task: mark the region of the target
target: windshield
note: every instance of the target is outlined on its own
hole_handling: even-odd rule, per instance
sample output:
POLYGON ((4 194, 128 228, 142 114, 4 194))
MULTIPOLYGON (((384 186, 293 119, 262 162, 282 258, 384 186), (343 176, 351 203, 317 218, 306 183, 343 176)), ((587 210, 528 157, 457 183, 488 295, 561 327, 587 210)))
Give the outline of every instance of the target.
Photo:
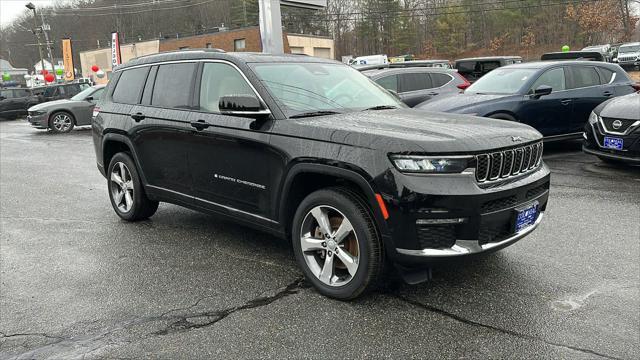
POLYGON ((340 64, 314 63, 258 63, 253 65, 255 72, 288 116, 293 116, 311 112, 340 112, 358 111, 378 106, 403 107, 405 106, 391 94, 373 82, 353 68, 340 64))
POLYGON ((625 53, 640 52, 640 45, 627 45, 625 46, 620 46, 619 51, 619 53, 625 53))
POLYGON ((534 73, 536 73, 537 69, 519 68, 507 68, 503 67, 491 71, 474 83, 465 91, 466 93, 495 94, 511 94, 518 93, 528 81, 534 73))
POLYGON ((81 101, 83 100, 92 93, 95 89, 91 87, 87 87, 87 88, 83 90, 71 98, 71 100, 77 101, 81 101))

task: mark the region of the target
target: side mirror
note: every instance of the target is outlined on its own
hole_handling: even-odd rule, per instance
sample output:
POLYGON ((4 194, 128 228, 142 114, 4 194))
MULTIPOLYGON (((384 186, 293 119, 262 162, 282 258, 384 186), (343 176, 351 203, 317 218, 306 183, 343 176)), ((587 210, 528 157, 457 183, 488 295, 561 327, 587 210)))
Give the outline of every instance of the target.
POLYGON ((91 96, 89 96, 85 98, 85 101, 93 102, 94 98, 91 96))
POLYGON ((553 90, 552 87, 545 85, 540 85, 539 87, 535 89, 533 93, 533 97, 537 99, 543 96, 545 96, 551 94, 552 90, 553 90))
POLYGON ((223 114, 238 116, 255 118, 271 114, 269 110, 263 108, 258 98, 251 95, 230 95, 220 97, 218 107, 220 112, 223 114))

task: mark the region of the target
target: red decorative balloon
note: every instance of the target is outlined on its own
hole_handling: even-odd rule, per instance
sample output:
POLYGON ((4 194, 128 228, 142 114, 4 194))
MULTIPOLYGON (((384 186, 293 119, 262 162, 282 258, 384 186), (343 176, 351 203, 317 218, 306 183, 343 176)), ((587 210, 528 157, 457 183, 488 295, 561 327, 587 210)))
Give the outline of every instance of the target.
POLYGON ((91 68, 92 71, 95 72, 99 71, 99 67, 97 65, 93 65, 91 68))
POLYGON ((52 82, 56 79, 55 78, 53 74, 46 74, 45 76, 45 80, 48 82, 52 82))
POLYGON ((46 76, 48 73, 49 72, 45 69, 43 69, 42 71, 41 69, 41 74, 46 76))

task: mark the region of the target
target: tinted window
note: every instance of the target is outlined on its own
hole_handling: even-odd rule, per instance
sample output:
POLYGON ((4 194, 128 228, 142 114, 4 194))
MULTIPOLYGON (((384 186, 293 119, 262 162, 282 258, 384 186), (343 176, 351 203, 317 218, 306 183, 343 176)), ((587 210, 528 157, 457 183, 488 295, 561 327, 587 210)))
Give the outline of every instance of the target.
POLYGON ((603 84, 608 84, 612 82, 613 79, 614 81, 614 76, 615 72, 609 69, 599 67, 601 78, 603 84))
POLYGON ((14 92, 16 97, 25 97, 29 96, 29 94, 28 90, 24 89, 15 89, 14 92))
POLYGON ((430 74, 432 81, 432 86, 435 88, 443 86, 453 79, 449 75, 445 74, 437 73, 432 73, 430 74))
POLYGON ((1 90, 0 92, 0 96, 1 96, 7 99, 15 97, 13 95, 13 91, 11 90, 1 90))
POLYGON ((211 112, 219 112, 218 108, 219 98, 223 96, 236 95, 248 95, 255 96, 255 94, 241 74, 236 69, 229 65, 221 63, 205 63, 203 69, 200 89, 199 106, 200 110, 211 112))
POLYGON ((153 92, 151 104, 155 106, 159 106, 169 108, 190 108, 190 94, 192 87, 194 75, 197 63, 178 63, 174 64, 160 65, 157 72, 153 92))
POLYGON ((600 79, 595 67, 577 66, 572 68, 573 78, 573 88, 579 88, 598 85, 600 84, 600 79))
POLYGON ((390 75, 392 76, 387 76, 379 79, 375 81, 375 82, 384 88, 388 90, 392 90, 396 92, 398 92, 398 79, 396 75, 390 75))
POLYGON ((73 96, 77 94, 81 91, 80 86, 77 84, 72 84, 74 85, 69 85, 65 87, 64 88, 66 94, 70 96, 73 96))
POLYGON ((139 100, 141 91, 144 84, 148 69, 147 67, 137 68, 123 71, 117 83, 112 96, 114 102, 130 104, 137 104, 139 100))
POLYGON ((412 74, 400 74, 399 78, 401 85, 401 92, 406 92, 426 89, 431 88, 431 81, 428 74, 424 73, 414 73, 412 74))
POLYGON ((541 75, 532 86, 530 90, 534 90, 543 85, 550 86, 554 91, 558 91, 565 90, 566 88, 565 73, 563 68, 557 68, 548 70, 541 75))
POLYGON ((488 62, 483 62, 481 63, 483 72, 488 72, 495 69, 500 67, 501 65, 499 61, 490 61, 488 62))
POLYGON ((460 73, 471 73, 475 71, 476 62, 460 62, 456 64, 456 68, 458 69, 460 73))

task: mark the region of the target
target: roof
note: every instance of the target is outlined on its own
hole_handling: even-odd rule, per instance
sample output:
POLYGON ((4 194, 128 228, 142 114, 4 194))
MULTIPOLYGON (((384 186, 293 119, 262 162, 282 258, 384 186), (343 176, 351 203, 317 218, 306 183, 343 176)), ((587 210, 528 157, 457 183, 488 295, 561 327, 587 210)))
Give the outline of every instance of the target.
POLYGON ((418 66, 414 67, 402 67, 384 68, 366 69, 361 71, 365 76, 373 78, 383 74, 395 73, 412 72, 420 72, 443 73, 450 73, 457 72, 457 70, 437 67, 431 67, 418 66))
POLYGON ((550 60, 546 61, 537 61, 506 65, 500 68, 518 68, 541 69, 561 65, 586 65, 594 65, 610 67, 618 67, 618 65, 610 63, 602 62, 598 62, 579 60, 550 60))
POLYGON ((462 61, 475 61, 488 60, 509 59, 522 59, 522 57, 520 56, 490 56, 486 57, 478 57, 468 58, 456 59, 455 62, 462 61))
POLYGON ((323 63, 342 64, 334 60, 319 58, 296 54, 282 54, 276 55, 272 54, 245 52, 227 52, 217 49, 190 49, 186 50, 174 51, 148 55, 132 59, 131 61, 116 67, 116 71, 133 66, 169 61, 185 60, 217 59, 249 63, 295 62, 318 63, 323 63))

